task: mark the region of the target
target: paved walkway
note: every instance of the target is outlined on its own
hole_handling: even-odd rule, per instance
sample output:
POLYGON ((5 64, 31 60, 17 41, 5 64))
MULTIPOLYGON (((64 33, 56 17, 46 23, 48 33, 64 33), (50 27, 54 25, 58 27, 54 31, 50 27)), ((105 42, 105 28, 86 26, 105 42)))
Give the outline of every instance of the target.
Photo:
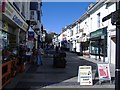
MULTIPOLYGON (((27 90, 48 90, 46 89, 52 90, 56 90, 60 88, 78 88, 77 90, 79 90, 79 88, 108 88, 108 87, 112 89, 110 90, 114 90, 114 84, 110 85, 108 84, 110 83, 104 83, 101 85, 98 84, 98 79, 94 79, 97 65, 94 63, 90 61, 84 59, 80 59, 80 57, 73 53, 68 53, 67 51, 67 58, 66 56, 67 63, 66 68, 54 68, 53 65, 53 60, 52 55, 53 53, 46 57, 44 57, 43 65, 41 66, 31 65, 27 65, 27 67, 26 72, 25 72, 19 76, 15 77, 13 81, 7 87, 6 85, 6 89, 10 89, 10 88, 14 90, 20 89, 22 90, 23 88, 27 90), (88 65, 92 66, 93 77, 93 81, 94 85, 92 86, 80 86, 78 82, 77 81, 78 71, 78 67, 81 65, 88 65), (15 79, 17 80, 15 83, 15 79)), ((86 90, 88 89, 83 89, 86 90)), ((92 90, 94 89, 90 89, 92 90)), ((106 90, 108 89, 105 89, 106 90)))

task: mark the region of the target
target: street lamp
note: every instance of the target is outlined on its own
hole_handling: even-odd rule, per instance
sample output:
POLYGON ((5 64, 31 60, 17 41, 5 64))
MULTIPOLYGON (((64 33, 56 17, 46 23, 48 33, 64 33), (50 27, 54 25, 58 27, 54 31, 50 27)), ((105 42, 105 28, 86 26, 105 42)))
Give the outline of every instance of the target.
POLYGON ((120 86, 119 82, 120 84, 120 17, 119 16, 120 12, 120 1, 117 0, 116 5, 116 10, 118 10, 117 16, 118 17, 117 20, 116 25, 116 64, 115 77, 116 77, 115 80, 115 90, 120 90, 120 86))

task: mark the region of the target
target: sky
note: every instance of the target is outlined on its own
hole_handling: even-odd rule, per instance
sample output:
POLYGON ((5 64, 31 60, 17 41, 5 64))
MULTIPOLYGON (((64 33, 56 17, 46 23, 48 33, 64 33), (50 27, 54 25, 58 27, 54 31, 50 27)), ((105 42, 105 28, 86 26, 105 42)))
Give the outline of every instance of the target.
POLYGON ((42 5, 42 23, 44 27, 45 29, 46 27, 47 32, 54 32, 58 34, 61 33, 62 29, 63 28, 68 25, 72 24, 72 23, 80 18, 87 10, 88 6, 91 3, 89 2, 43 2, 42 5))

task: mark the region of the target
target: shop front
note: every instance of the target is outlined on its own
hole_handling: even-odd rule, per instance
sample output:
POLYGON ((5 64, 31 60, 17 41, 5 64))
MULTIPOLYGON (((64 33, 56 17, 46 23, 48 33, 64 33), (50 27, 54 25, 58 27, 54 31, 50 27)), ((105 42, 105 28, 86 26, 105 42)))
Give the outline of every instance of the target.
POLYGON ((92 56, 96 59, 102 60, 101 59, 102 57, 104 62, 105 61, 105 57, 107 57, 107 27, 103 27, 105 28, 102 28, 90 33, 90 53, 92 58, 92 56))
POLYGON ((14 9, 14 4, 13 6, 10 2, 6 2, 3 4, 4 8, 3 6, 4 10, 2 13, 2 20, 5 24, 4 26, 3 24, 3 28, 5 26, 6 28, 6 23, 10 28, 8 31, 9 32, 12 34, 16 35, 16 43, 19 44, 21 40, 20 40, 21 38, 23 42, 25 39, 26 32, 28 28, 28 24, 26 23, 25 18, 21 15, 23 14, 16 12, 18 11, 14 9), (11 29, 11 32, 10 30, 11 29))
POLYGON ((80 37, 77 41, 77 47, 76 52, 77 50, 78 55, 89 55, 89 41, 86 36, 84 37, 80 37))
POLYGON ((21 15, 21 14, 16 11, 10 2, 5 2, 3 3, 2 4, 2 21, 0 21, 0 22, 2 26, 1 28, 0 26, 0 34, 2 45, 1 47, 2 51, 2 88, 7 84, 8 84, 13 76, 15 76, 16 72, 20 72, 24 69, 21 66, 25 64, 21 63, 23 64, 18 63, 23 61, 17 57, 19 57, 18 52, 19 50, 17 46, 21 43, 20 42, 21 36, 24 41, 25 39, 25 33, 27 30, 28 25, 27 24, 24 19, 21 15))

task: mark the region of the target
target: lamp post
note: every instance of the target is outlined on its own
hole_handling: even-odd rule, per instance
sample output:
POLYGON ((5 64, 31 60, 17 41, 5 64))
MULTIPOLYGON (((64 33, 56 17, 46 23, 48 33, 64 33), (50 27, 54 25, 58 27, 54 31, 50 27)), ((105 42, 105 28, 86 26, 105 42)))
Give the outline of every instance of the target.
MULTIPOLYGON (((115 90, 120 90, 120 83, 119 85, 120 81, 120 27, 119 20, 120 22, 120 17, 116 19, 118 19, 118 22, 116 22, 116 63, 115 76, 115 90)), ((117 0, 116 5, 116 10, 118 10, 120 10, 120 2, 119 0, 117 0)), ((120 15, 119 14, 120 11, 118 11, 118 14, 116 15, 120 15)), ((117 17, 118 17, 118 16, 117 16, 117 17)))

